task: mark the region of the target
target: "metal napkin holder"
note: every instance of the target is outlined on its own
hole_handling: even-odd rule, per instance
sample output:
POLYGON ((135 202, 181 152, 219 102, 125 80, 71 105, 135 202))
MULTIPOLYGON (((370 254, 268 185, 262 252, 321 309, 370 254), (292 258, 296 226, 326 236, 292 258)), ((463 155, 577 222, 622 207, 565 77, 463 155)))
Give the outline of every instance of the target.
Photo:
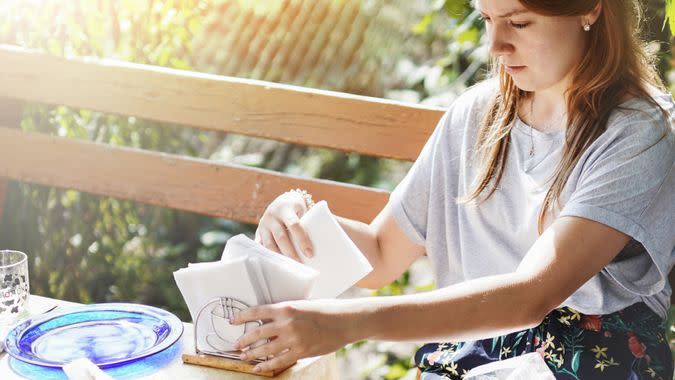
MULTIPOLYGON (((197 318, 194 322, 194 341, 196 353, 221 357, 233 360, 241 361, 240 356, 242 350, 229 350, 221 348, 223 343, 232 345, 237 338, 245 333, 252 327, 257 327, 262 326, 263 322, 259 320, 246 323, 242 325, 230 325, 229 320, 234 314, 246 309, 250 306, 234 297, 216 297, 207 302, 198 312, 197 318), (210 321, 211 331, 201 338, 200 334, 207 330, 199 327, 210 321)), ((261 358, 247 361, 249 363, 259 363, 264 361, 268 358, 261 358)), ((270 340, 266 339, 255 343, 254 347, 268 342, 270 340)))

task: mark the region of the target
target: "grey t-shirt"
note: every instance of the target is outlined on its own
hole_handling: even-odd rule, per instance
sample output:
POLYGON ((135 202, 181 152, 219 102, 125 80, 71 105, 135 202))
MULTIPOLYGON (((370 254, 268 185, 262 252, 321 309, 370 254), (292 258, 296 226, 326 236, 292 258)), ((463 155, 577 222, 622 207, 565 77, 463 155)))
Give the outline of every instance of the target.
MULTIPOLYGON (((436 284, 438 288, 479 277, 514 272, 537 237, 537 217, 550 182, 548 182, 562 155, 564 132, 543 133, 532 129, 517 118, 511 133, 512 138, 504 173, 498 188, 488 200, 478 206, 458 204, 455 199, 468 193, 480 167, 472 155, 478 127, 488 103, 497 90, 494 80, 473 87, 457 99, 445 114, 409 172, 391 195, 390 204, 396 221, 409 238, 424 246, 433 265, 436 284), (534 155, 529 154, 534 142, 534 155)), ((665 318, 669 307, 671 290, 667 278, 675 257, 675 182, 673 170, 675 155, 673 124, 675 105, 670 94, 660 94, 655 99, 670 115, 668 123, 658 108, 644 100, 634 99, 622 104, 611 116, 606 130, 584 153, 571 174, 560 199, 562 207, 553 216, 577 216, 603 223, 632 237, 631 241, 614 260, 562 303, 586 314, 609 314, 638 302, 644 302, 659 315, 665 318)))

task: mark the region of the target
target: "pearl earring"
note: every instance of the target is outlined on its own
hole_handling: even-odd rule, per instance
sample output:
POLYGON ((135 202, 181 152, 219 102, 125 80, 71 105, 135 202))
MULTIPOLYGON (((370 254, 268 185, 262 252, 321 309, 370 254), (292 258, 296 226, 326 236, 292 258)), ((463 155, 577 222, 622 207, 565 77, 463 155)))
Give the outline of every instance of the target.
POLYGON ((589 32, 591 29, 591 25, 587 23, 587 24, 584 25, 583 28, 584 31, 589 32))

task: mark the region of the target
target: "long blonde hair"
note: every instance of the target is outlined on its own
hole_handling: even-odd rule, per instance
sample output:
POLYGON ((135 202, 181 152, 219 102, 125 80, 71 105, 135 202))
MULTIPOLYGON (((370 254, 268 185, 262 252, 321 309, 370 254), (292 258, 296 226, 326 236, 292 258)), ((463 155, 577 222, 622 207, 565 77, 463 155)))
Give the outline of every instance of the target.
MULTIPOLYGON (((521 4, 532 12, 548 16, 580 16, 589 13, 601 2, 602 11, 591 32, 587 33, 587 52, 573 71, 571 86, 566 90, 568 123, 562 158, 552 177, 551 185, 544 199, 538 218, 538 232, 542 233, 546 216, 558 203, 565 184, 584 151, 605 131, 610 114, 628 97, 643 98, 660 108, 647 89, 649 85, 666 91, 654 64, 654 57, 649 54, 645 43, 639 35, 639 27, 642 14, 638 0, 520 0, 521 4)), ((483 163, 475 186, 468 195, 460 199, 460 203, 481 202, 489 198, 495 191, 503 175, 511 138, 510 133, 520 103, 527 94, 518 88, 496 59, 493 63, 493 76, 498 76, 500 83, 499 93, 491 100, 486 114, 481 122, 476 143, 476 151, 483 163)))

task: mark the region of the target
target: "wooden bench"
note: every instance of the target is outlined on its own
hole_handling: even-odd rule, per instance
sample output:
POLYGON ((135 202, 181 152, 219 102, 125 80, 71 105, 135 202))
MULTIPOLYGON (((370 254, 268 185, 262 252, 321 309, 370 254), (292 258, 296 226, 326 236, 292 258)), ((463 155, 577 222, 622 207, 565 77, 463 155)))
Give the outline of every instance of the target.
MULTIPOLYGON (((388 191, 324 180, 292 176, 272 171, 169 154, 20 131, 19 127, 25 103, 66 106, 181 125, 187 127, 253 136, 313 147, 321 147, 379 157, 413 161, 442 115, 442 110, 401 104, 385 100, 255 81, 113 61, 90 59, 65 59, 0 44, 0 198, 0 223, 8 180, 76 190, 248 223, 257 223, 266 206, 279 194, 293 188, 307 189, 317 199, 326 199, 336 214, 368 223, 387 202, 388 191)), ((335 356, 323 358, 309 365, 305 363, 285 372, 283 378, 318 378, 314 374, 335 372, 335 356)))
MULTIPOLYGON (((173 155, 20 131, 18 127, 24 103, 61 105, 182 125, 188 127, 253 136, 313 147, 321 147, 371 156, 414 161, 444 111, 436 108, 403 104, 386 100, 256 81, 112 61, 89 59, 64 59, 0 44, 0 176, 14 180, 82 191, 249 223, 257 223, 266 206, 279 194, 292 188, 305 188, 318 199, 327 199, 335 214, 369 223, 386 202, 389 195, 387 191, 324 180, 298 177, 270 171, 173 155)), ((0 214, 1 218, 6 183, 0 180, 0 214)))
POLYGON ((388 191, 329 181, 292 176, 270 171, 167 154, 24 132, 16 129, 25 102, 61 105, 182 125, 189 127, 247 135, 315 147, 321 147, 373 156, 413 161, 442 115, 442 110, 402 104, 386 100, 318 90, 113 61, 85 59, 64 59, 0 44, 0 110, 0 177, 37 184, 77 190, 249 223, 256 223, 267 204, 279 194, 292 188, 305 188, 318 199, 327 199, 335 213, 355 220, 370 221, 388 200, 388 191))

